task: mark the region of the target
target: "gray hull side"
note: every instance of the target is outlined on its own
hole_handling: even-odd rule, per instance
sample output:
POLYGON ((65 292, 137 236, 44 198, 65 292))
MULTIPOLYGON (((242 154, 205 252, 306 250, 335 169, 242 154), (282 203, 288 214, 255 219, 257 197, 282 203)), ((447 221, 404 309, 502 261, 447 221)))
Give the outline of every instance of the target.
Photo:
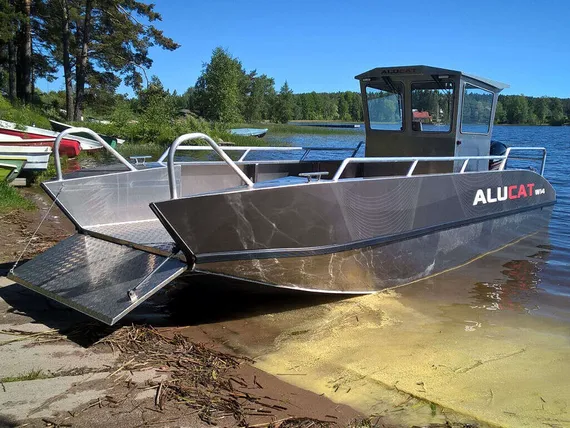
POLYGON ((331 293, 344 293, 353 294, 368 293, 402 285, 461 266, 471 260, 529 235, 546 226, 549 222, 552 206, 440 231, 421 236, 378 245, 334 253, 297 257, 281 257, 196 264, 195 271, 238 278, 283 288, 331 293))
MULTIPOLYGON (((273 188, 264 188, 192 197, 150 204, 152 209, 188 257, 196 257, 196 264, 223 261, 321 255, 349 251, 414 238, 421 241, 423 236, 520 213, 553 204, 556 199, 555 191, 543 177, 530 171, 514 170, 441 175, 329 181, 273 188), (485 202, 475 200, 483 193, 485 202)), ((480 226, 460 230, 467 231, 480 226)))

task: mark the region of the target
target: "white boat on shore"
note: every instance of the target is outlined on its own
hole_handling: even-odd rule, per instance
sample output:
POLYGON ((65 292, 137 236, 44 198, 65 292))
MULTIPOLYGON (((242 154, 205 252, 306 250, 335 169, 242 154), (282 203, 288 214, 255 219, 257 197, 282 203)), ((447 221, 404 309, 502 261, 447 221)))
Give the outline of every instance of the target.
POLYGON ((40 171, 47 170, 49 158, 52 152, 51 147, 45 146, 0 146, 0 156, 4 155, 11 156, 17 156, 26 157, 26 162, 23 168, 26 171, 40 171))
MULTIPOLYGON (((27 132, 53 138, 55 139, 60 133, 52 130, 49 130, 32 126, 23 126, 23 128, 16 123, 0 120, 0 128, 13 129, 17 129, 23 132, 27 132)), ((101 144, 95 140, 82 137, 74 135, 67 135, 66 138, 68 140, 73 140, 77 141, 80 145, 82 150, 97 150, 102 148, 101 144)))

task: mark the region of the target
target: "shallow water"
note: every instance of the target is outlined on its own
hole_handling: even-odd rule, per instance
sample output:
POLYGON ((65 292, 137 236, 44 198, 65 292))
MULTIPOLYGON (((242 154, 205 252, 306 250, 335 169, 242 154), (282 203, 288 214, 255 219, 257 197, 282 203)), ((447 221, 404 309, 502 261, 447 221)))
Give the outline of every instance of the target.
MULTIPOLYGON (((251 346, 243 339, 245 349, 257 355, 261 367, 271 372, 284 374, 284 379, 349 404, 366 413, 376 413, 403 423, 426 423, 437 419, 421 403, 410 406, 398 406, 401 390, 469 417, 501 426, 570 426, 570 301, 570 242, 567 229, 570 218, 570 178, 566 169, 570 159, 570 127, 515 127, 497 126, 492 137, 513 146, 545 146, 548 151, 545 175, 556 189, 558 198, 549 228, 459 269, 388 292, 266 317, 261 323, 278 323, 282 329, 270 344, 251 346)), ((287 135, 287 141, 295 145, 354 146, 365 137, 360 129, 341 135, 287 135)))

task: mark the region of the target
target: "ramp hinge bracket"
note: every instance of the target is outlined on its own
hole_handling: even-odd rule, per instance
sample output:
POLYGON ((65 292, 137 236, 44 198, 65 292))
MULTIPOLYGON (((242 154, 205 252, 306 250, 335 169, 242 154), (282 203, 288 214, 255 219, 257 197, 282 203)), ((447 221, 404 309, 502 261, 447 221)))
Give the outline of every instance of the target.
POLYGON ((172 250, 171 254, 155 269, 150 272, 145 278, 143 278, 141 282, 133 288, 127 291, 127 295, 131 303, 135 303, 138 299, 137 291, 152 277, 154 273, 160 270, 169 260, 177 255, 180 250, 175 246, 172 250))

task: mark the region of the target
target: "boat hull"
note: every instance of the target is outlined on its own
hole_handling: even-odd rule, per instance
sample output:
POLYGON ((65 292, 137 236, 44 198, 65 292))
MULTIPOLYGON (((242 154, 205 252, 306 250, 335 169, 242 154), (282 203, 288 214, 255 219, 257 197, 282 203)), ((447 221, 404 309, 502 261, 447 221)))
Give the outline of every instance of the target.
POLYGON ((230 132, 232 135, 245 136, 249 136, 253 137, 262 138, 267 134, 268 130, 268 129, 246 128, 238 128, 234 129, 231 129, 230 132))
MULTIPOLYGON (((70 135, 61 141, 70 141, 79 143, 81 150, 98 150, 102 148, 102 145, 96 141, 89 139, 80 137, 78 136, 70 135)), ((30 126, 24 126, 23 132, 24 132, 28 135, 32 134, 41 135, 37 138, 56 138, 60 133, 51 130, 30 126)), ((0 120, 0 128, 19 132, 17 124, 11 122, 0 120)))
POLYGON ((46 170, 48 166, 49 157, 52 151, 50 147, 38 146, 10 146, 0 145, 0 156, 10 156, 25 157, 26 161, 22 169, 25 171, 37 171, 46 170))
POLYGON ((195 265, 195 272, 219 275, 292 290, 328 293, 365 294, 409 284, 464 265, 471 261, 535 233, 548 225, 552 206, 440 231, 416 237, 347 251, 324 254, 204 263, 195 265))
MULTIPOLYGON (((115 148, 117 144, 120 144, 124 143, 124 140, 114 137, 102 134, 97 134, 106 142, 114 148, 115 148)), ((53 131, 58 132, 62 132, 68 129, 73 127, 67 124, 51 120, 49 120, 51 126, 53 131)), ((90 134, 80 132, 77 133, 72 134, 88 140, 92 140, 94 143, 98 144, 90 134)))
MULTIPOLYGON (((45 139, 47 135, 32 133, 25 131, 16 130, 12 129, 0 128, 0 134, 22 138, 28 141, 22 142, 18 142, 18 140, 2 142, 1 141, 0 146, 4 145, 15 146, 13 145, 26 146, 40 146, 53 147, 53 142, 48 142, 44 141, 38 142, 29 141, 35 139, 45 139)), ((81 151, 80 143, 73 140, 63 139, 60 144, 59 153, 64 156, 73 157, 78 156, 81 151)), ((0 140, 3 138, 0 135, 0 140)))
POLYGON ((0 181, 5 181, 10 182, 14 180, 19 174, 22 170, 26 163, 27 157, 9 156, 0 156, 0 181))

